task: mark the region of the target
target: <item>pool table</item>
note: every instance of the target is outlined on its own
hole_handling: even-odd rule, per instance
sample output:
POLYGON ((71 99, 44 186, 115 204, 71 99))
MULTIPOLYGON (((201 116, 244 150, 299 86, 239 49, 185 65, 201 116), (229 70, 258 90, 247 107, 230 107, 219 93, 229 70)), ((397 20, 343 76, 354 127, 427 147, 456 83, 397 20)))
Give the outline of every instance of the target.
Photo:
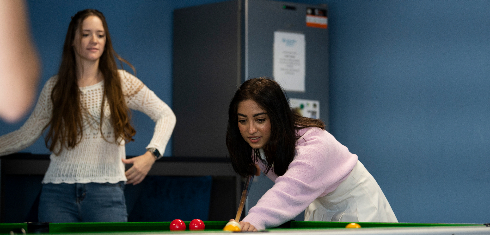
MULTIPOLYGON (((379 223, 359 222, 360 228, 344 228, 349 223, 343 222, 328 222, 306 221, 291 221, 277 228, 271 228, 264 231, 267 235, 284 234, 399 234, 447 234, 451 235, 464 234, 490 234, 490 227, 486 224, 435 224, 413 223, 379 223)), ((195 234, 203 233, 208 234, 217 234, 230 233, 221 230, 227 222, 225 221, 205 221, 205 231, 188 231, 189 221, 185 221, 187 227, 187 231, 169 231, 170 222, 138 222, 116 223, 52 223, 48 224, 34 223, 6 223, 0 224, 0 234, 23 234, 24 231, 28 233, 47 234, 76 234, 80 235, 97 234, 101 235, 106 234, 195 234)))

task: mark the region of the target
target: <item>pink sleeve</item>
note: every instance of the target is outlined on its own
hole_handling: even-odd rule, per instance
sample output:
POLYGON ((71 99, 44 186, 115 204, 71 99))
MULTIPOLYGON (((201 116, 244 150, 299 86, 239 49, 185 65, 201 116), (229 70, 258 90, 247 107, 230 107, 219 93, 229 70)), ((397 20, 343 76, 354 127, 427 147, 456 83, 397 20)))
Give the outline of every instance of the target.
POLYGON ((357 155, 350 153, 348 149, 337 141, 331 134, 318 128, 306 128, 299 132, 305 134, 296 142, 296 156, 289 166, 287 172, 282 176, 276 177, 271 171, 267 175, 275 182, 274 186, 265 193, 258 202, 256 206, 252 207, 243 221, 248 222, 255 226, 258 230, 262 230, 266 228, 278 226, 292 219, 308 207, 311 202, 317 198, 335 190, 338 185, 346 178, 357 162, 357 155))

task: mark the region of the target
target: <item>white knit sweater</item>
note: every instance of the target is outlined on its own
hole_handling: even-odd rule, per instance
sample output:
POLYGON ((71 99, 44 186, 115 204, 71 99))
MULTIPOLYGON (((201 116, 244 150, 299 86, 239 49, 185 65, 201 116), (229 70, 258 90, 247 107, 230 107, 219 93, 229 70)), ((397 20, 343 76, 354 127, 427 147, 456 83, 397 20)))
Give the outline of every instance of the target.
MULTIPOLYGON (((83 117, 83 139, 74 149, 64 149, 59 155, 51 154, 49 166, 42 183, 86 183, 93 182, 97 183, 126 181, 124 165, 121 160, 126 158, 124 142, 120 145, 114 143, 114 137, 113 128, 109 120, 110 112, 107 102, 104 106, 104 117, 102 127, 102 135, 99 126, 104 85, 103 81, 94 85, 80 88, 83 117), (103 134, 108 141, 104 140, 103 134)), ((140 111, 148 115, 156 124, 153 137, 147 148, 156 148, 163 154, 176 122, 176 118, 172 110, 137 78, 126 71, 119 70, 124 95, 129 108, 140 111)), ((41 135, 43 129, 50 119, 52 112, 51 92, 57 80, 57 75, 47 81, 41 93, 38 101, 30 117, 20 129, 0 137, 0 156, 20 151, 34 143, 41 135)))

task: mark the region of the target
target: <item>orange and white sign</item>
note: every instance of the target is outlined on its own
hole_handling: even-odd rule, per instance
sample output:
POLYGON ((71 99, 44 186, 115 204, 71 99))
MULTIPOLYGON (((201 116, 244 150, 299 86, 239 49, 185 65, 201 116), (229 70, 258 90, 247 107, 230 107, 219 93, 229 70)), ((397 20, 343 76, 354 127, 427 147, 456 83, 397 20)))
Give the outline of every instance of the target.
POLYGON ((313 8, 307 8, 306 17, 306 24, 308 27, 312 27, 321 28, 327 29, 328 25, 328 23, 327 10, 323 9, 313 8))

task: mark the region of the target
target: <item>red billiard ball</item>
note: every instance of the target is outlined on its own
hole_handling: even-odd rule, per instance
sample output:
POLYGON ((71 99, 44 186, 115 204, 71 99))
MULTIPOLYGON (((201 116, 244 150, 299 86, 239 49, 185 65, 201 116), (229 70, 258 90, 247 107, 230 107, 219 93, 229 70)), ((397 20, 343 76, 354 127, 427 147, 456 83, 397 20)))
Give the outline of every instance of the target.
POLYGON ((189 229, 192 230, 203 230, 205 229, 205 225, 203 221, 199 219, 195 219, 191 221, 189 225, 189 229))
POLYGON ((185 231, 186 227, 185 223, 181 220, 180 219, 177 219, 173 220, 170 224, 170 230, 173 231, 185 231))

